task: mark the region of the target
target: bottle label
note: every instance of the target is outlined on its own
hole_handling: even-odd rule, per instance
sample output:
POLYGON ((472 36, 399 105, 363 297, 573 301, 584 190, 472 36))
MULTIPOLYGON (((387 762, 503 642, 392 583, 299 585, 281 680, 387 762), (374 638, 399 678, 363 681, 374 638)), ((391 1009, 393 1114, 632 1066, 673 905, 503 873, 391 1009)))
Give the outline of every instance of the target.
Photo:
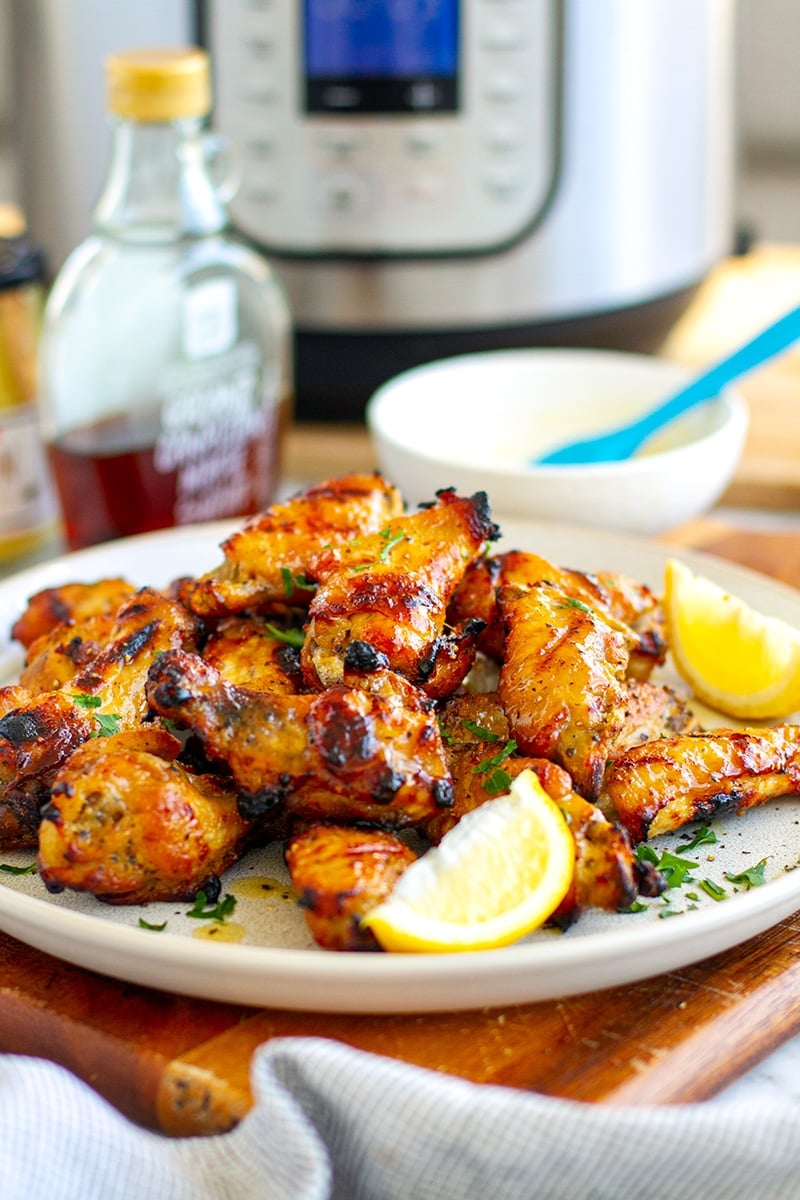
POLYGON ((167 371, 161 386, 161 424, 155 447, 154 464, 157 471, 175 475, 176 485, 174 523, 185 524, 264 508, 269 502, 274 483, 272 457, 277 436, 279 381, 277 365, 271 372, 255 344, 244 341, 225 353, 196 363, 180 364, 167 371))
POLYGON ((184 354, 189 359, 205 358, 228 351, 237 340, 238 332, 236 287, 232 279, 218 278, 206 281, 191 288, 185 296, 183 312, 183 332, 184 354))
POLYGON ((37 531, 50 526, 56 520, 56 503, 39 431, 36 410, 30 404, 0 411, 0 538, 37 531))

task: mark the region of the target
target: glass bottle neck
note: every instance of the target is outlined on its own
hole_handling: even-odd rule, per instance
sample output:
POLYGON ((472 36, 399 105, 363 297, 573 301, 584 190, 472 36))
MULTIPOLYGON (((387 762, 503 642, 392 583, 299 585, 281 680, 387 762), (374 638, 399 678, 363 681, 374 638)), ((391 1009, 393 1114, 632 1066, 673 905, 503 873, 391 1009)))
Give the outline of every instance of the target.
POLYGON ((199 119, 187 119, 170 122, 144 123, 114 118, 111 161, 105 185, 94 215, 94 226, 97 233, 123 240, 158 243, 218 232, 227 225, 227 213, 209 169, 208 137, 199 119))

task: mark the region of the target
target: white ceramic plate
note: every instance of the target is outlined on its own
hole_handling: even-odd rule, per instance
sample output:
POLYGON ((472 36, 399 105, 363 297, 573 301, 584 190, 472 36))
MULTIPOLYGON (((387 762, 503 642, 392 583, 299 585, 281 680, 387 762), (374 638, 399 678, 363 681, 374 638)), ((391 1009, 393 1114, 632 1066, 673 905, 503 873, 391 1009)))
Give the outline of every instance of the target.
MULTIPOLYGON (((49 897, 37 876, 0 876, 0 928, 26 943, 77 964, 136 983, 218 1000, 295 1009, 369 1013, 439 1011, 528 1002, 617 985, 684 966, 744 941, 800 909, 800 803, 788 797, 741 817, 715 821, 716 844, 699 846, 687 856, 698 863, 693 877, 724 885, 728 898, 715 903, 696 883, 677 888, 639 914, 588 913, 566 935, 545 930, 512 947, 496 951, 449 955, 402 955, 324 952, 312 947, 301 912, 280 890, 286 879, 278 847, 254 853, 224 878, 225 889, 238 897, 233 919, 243 938, 236 944, 192 935, 213 925, 186 918, 186 904, 155 904, 142 908, 110 908, 90 897, 67 894, 49 897), (725 877, 755 866, 766 858, 765 885, 738 891, 725 877), (162 933, 140 928, 140 916, 152 924, 168 923, 162 933)), ((216 525, 156 534, 98 547, 39 566, 0 583, 0 627, 7 630, 32 591, 59 583, 122 574, 136 583, 164 584, 177 575, 206 571, 219 560, 218 543, 230 526, 216 525)), ((525 523, 505 527, 505 545, 533 550, 563 565, 592 570, 615 569, 660 587, 667 549, 616 535, 525 523)), ((688 552, 680 557, 766 612, 800 625, 800 594, 747 570, 688 552)), ((8 681, 21 664, 20 650, 6 639, 0 642, 0 668, 8 681)), ((20 866, 32 862, 33 853, 0 854, 0 862, 20 866)), ((680 849, 690 830, 658 842, 658 848, 680 849)))

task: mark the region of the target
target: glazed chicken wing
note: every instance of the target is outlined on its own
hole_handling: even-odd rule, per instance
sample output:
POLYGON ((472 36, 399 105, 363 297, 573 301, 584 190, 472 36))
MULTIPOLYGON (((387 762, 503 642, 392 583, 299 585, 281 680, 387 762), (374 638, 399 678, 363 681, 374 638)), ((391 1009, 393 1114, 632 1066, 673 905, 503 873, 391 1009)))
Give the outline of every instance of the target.
POLYGON ((286 858, 293 886, 297 893, 312 935, 319 945, 329 950, 379 950, 374 934, 360 926, 360 918, 386 898, 403 872, 416 858, 414 852, 394 835, 381 830, 325 825, 315 825, 291 839, 287 847, 286 858))
POLYGON ((590 607, 543 581, 525 589, 506 587, 498 592, 506 635, 506 654, 500 671, 499 694, 510 723, 512 735, 523 753, 554 759, 569 771, 578 792, 589 799, 596 799, 608 760, 630 745, 692 726, 694 720, 688 709, 674 693, 645 681, 625 679, 632 638, 623 625, 609 623, 590 607))
POLYGON ((203 646, 202 657, 219 671, 226 681, 255 691, 296 693, 304 689, 298 647, 282 639, 276 627, 257 617, 240 616, 223 619, 203 646))
POLYGON ((588 906, 616 912, 628 908, 638 895, 657 895, 664 888, 660 877, 649 865, 640 864, 623 829, 608 819, 598 807, 573 792, 570 774, 549 760, 515 755, 511 750, 509 725, 496 696, 457 696, 445 704, 441 716, 454 788, 454 807, 426 824, 426 833, 435 843, 465 814, 508 788, 509 781, 528 768, 536 773, 544 789, 563 812, 575 843, 575 870, 570 889, 551 920, 563 928, 573 923, 588 906))
POLYGON ((679 828, 696 819, 708 819, 723 811, 739 813, 777 797, 800 792, 800 727, 786 725, 764 730, 719 730, 661 739, 633 747, 617 757, 608 767, 600 800, 605 810, 614 814, 636 842, 679 828))
POLYGON ((56 626, 33 641, 28 648, 19 682, 32 693, 56 690, 71 682, 74 677, 96 657, 108 641, 114 628, 115 613, 101 613, 56 626))
POLYGON ((504 634, 502 616, 497 599, 497 589, 504 586, 529 587, 540 582, 548 582, 559 588, 568 596, 587 605, 607 619, 624 623, 637 635, 632 642, 627 672, 630 677, 647 678, 654 666, 664 661, 666 650, 663 613, 658 599, 649 587, 620 574, 609 572, 601 576, 558 567, 536 554, 518 551, 510 551, 497 556, 479 559, 468 568, 453 597, 450 610, 451 619, 456 622, 472 617, 481 618, 487 625, 478 638, 478 648, 499 663, 504 655, 504 634))
POLYGON ((110 578, 91 583, 73 583, 45 589, 30 597, 26 608, 12 627, 12 636, 27 648, 38 638, 50 632, 57 626, 69 625, 82 622, 91 617, 114 614, 122 602, 134 592, 134 586, 122 578, 110 578))
POLYGON ((150 588, 142 588, 122 604, 118 611, 108 642, 97 656, 73 678, 69 686, 69 692, 82 698, 84 705, 95 699, 101 702, 91 709, 97 717, 112 716, 116 729, 134 728, 147 717, 148 707, 144 687, 148 669, 160 654, 172 648, 194 648, 198 632, 196 620, 177 602, 150 588))
POLYGON ((160 900, 190 898, 210 879, 215 879, 241 856, 251 835, 251 825, 240 816, 231 785, 213 776, 193 776, 174 761, 181 744, 164 731, 145 730, 87 742, 73 754, 54 779, 51 802, 45 807, 39 837, 39 872, 47 889, 56 893, 66 888, 87 892, 111 904, 132 904, 160 900))
POLYGON ((35 847, 40 819, 40 808, 49 801, 50 788, 57 771, 70 754, 90 736, 95 726, 93 718, 78 707, 64 693, 52 692, 30 698, 6 712, 0 721, 0 849, 35 847))
POLYGON ((275 505, 251 520, 221 544, 225 560, 217 569, 195 580, 184 581, 180 594, 187 607, 201 617, 218 617, 265 605, 284 605, 307 606, 314 589, 307 576, 309 558, 323 545, 338 546, 360 533, 380 530, 388 520, 402 513, 402 501, 399 491, 378 475, 355 474, 322 483, 280 504, 275 505))
POLYGON ((310 618, 302 654, 303 670, 310 687, 327 687, 342 680, 351 643, 370 646, 385 665, 414 682, 430 695, 445 695, 456 688, 468 671, 474 657, 474 642, 482 623, 469 621, 469 627, 446 636, 444 629, 448 603, 468 564, 478 555, 487 541, 497 536, 497 527, 491 522, 487 498, 482 492, 466 499, 447 489, 438 494, 435 504, 387 523, 379 532, 362 536, 343 546, 323 550, 312 559, 308 569, 320 583, 309 608, 310 618))
POLYGON ((163 654, 152 666, 146 691, 153 710, 198 735, 209 758, 226 763, 241 793, 240 809, 250 819, 285 804, 290 811, 306 819, 373 823, 393 828, 420 824, 452 801, 452 788, 435 716, 427 711, 411 711, 396 699, 338 686, 318 695, 263 694, 229 685, 214 668, 195 655, 177 652, 163 654))

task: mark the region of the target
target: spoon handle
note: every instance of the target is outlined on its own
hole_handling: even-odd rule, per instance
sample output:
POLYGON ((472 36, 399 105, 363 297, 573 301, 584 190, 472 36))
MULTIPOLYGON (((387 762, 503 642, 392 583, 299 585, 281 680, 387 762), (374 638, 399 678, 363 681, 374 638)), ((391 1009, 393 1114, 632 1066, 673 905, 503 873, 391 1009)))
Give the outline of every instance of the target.
POLYGON ((800 305, 719 362, 704 372, 674 396, 635 423, 643 436, 680 415, 695 404, 715 397, 724 386, 766 362, 800 338, 800 305))

